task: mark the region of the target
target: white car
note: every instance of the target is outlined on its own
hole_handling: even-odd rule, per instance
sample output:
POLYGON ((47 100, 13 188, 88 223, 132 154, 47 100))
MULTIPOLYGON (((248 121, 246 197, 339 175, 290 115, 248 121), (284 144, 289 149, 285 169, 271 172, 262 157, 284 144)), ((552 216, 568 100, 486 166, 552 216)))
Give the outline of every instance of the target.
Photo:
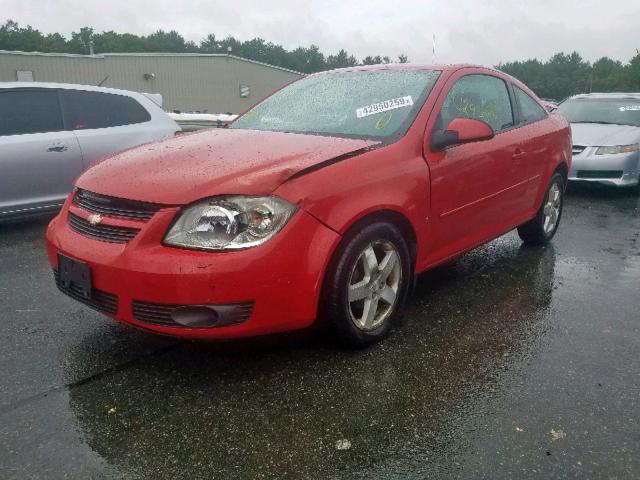
POLYGON ((26 82, 0 83, 0 206, 0 219, 58 209, 63 203, 77 177, 92 164, 101 158, 122 150, 149 142, 174 136, 181 128, 161 109, 161 96, 107 88, 67 84, 26 82))

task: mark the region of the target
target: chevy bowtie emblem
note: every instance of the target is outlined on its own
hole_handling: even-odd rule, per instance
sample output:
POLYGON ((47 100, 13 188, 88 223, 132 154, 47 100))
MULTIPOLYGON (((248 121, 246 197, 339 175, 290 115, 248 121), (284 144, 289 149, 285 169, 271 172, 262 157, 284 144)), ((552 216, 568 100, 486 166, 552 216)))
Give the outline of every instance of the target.
POLYGON ((101 223, 103 219, 103 217, 99 214, 93 214, 88 217, 88 220, 91 225, 97 225, 101 223))

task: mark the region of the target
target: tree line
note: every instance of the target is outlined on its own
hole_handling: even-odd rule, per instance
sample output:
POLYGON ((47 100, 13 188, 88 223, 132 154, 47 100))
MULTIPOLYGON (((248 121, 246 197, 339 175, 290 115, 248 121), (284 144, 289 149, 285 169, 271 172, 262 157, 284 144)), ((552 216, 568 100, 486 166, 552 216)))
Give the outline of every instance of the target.
POLYGON ((570 54, 558 53, 546 61, 535 59, 498 64, 497 68, 521 80, 539 96, 545 98, 560 100, 577 93, 603 92, 640 92, 640 51, 636 51, 636 55, 626 64, 607 57, 603 57, 592 63, 585 60, 576 52, 570 54))
POLYGON ((21 26, 16 22, 8 19, 0 28, 0 50, 15 50, 31 52, 89 54, 92 48, 95 54, 104 53, 141 52, 230 54, 305 73, 312 73, 329 69, 361 65, 397 62, 402 63, 408 62, 407 55, 401 54, 394 60, 387 56, 367 56, 359 61, 355 56, 342 49, 335 54, 326 55, 321 52, 318 46, 300 47, 290 50, 261 38, 242 41, 230 36, 219 40, 214 34, 210 34, 199 42, 188 41, 176 31, 159 30, 147 36, 112 31, 96 32, 90 27, 84 27, 77 31, 72 32, 69 39, 58 33, 45 34, 29 26, 21 26))
MULTIPOLYGON (((22 26, 9 19, 0 28, 0 50, 10 50, 87 54, 92 50, 96 53, 144 52, 193 53, 227 53, 305 73, 312 73, 328 69, 393 62, 405 63, 409 60, 403 53, 393 60, 387 56, 367 56, 359 60, 344 49, 332 55, 324 55, 316 45, 288 50, 281 46, 260 38, 242 41, 231 36, 219 39, 212 33, 199 42, 188 41, 176 31, 159 30, 147 36, 109 31, 95 32, 93 28, 85 27, 71 33, 70 39, 58 33, 45 34, 29 26, 22 26)), ((589 92, 633 91, 640 92, 640 50, 627 64, 605 57, 591 63, 585 60, 576 52, 568 54, 559 53, 544 61, 533 59, 498 64, 497 68, 521 80, 542 98, 561 100, 573 94, 589 92)))

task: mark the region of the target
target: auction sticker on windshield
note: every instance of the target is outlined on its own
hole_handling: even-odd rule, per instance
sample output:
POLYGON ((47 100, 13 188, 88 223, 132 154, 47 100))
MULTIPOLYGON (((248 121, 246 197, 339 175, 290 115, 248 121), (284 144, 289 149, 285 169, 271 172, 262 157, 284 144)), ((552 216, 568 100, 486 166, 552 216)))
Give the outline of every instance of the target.
POLYGON ((356 109, 356 114, 357 118, 361 118, 372 115, 391 110, 404 107, 411 106, 413 105, 413 100, 411 96, 406 96, 380 102, 356 109))

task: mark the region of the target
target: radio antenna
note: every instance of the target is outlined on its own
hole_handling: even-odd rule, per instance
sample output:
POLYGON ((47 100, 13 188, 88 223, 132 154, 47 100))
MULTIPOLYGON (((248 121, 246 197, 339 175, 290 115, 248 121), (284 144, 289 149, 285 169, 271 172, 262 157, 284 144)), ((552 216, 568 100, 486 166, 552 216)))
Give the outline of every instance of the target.
POLYGON ((436 62, 436 36, 434 32, 433 36, 433 40, 432 57, 432 63, 435 64, 436 62))

